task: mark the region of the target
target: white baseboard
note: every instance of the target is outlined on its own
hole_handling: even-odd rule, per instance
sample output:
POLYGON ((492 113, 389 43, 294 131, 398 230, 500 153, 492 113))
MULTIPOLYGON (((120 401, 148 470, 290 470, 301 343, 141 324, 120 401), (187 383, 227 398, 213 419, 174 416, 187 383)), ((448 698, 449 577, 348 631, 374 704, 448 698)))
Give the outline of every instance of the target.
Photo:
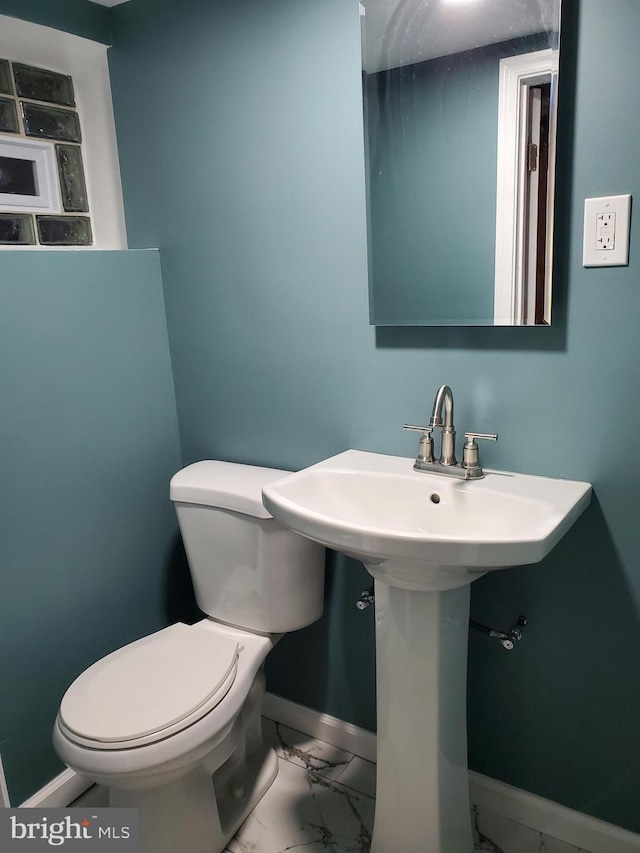
MULTIPOLYGON (((640 849, 640 835, 573 810, 546 799, 474 772, 469 771, 470 797, 472 804, 551 837, 563 841, 589 853, 638 853, 640 849)), ((351 724, 274 695, 266 693, 263 703, 263 716, 375 762, 376 758, 376 738, 374 734, 351 724)))
POLYGON ((0 808, 10 808, 10 800, 3 767, 2 763, 2 759, 0 755, 0 808))
POLYGON ((498 814, 510 820, 572 845, 589 853, 638 853, 640 849, 640 835, 568 808, 549 800, 469 770, 470 792, 471 802, 481 808, 498 814))
MULTIPOLYGON (((518 824, 569 844, 589 853, 638 853, 640 849, 640 835, 573 810, 546 799, 474 772, 469 771, 470 801, 478 807, 499 815, 518 824)), ((263 700, 263 716, 371 761, 376 760, 376 736, 371 732, 339 719, 268 693, 263 700)), ((23 803, 20 807, 66 807, 91 786, 88 781, 71 770, 67 769, 47 785, 23 803)), ((0 807, 5 799, 8 807, 9 800, 0 759, 0 807)))
POLYGON ((89 788, 93 784, 68 768, 21 804, 21 808, 65 808, 89 788))

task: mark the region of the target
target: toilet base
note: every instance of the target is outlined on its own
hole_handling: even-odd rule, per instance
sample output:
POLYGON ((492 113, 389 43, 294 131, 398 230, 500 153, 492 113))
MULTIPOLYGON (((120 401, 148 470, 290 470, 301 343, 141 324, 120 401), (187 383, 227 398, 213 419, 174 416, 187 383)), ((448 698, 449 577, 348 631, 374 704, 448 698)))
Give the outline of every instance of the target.
POLYGON ((131 807, 139 810, 139 853, 220 853, 274 781, 278 771, 278 761, 275 751, 263 742, 260 710, 265 688, 264 674, 262 668, 256 675, 243 706, 227 733, 204 760, 194 765, 191 770, 180 777, 165 776, 165 784, 153 785, 147 776, 144 786, 130 783, 109 787, 109 804, 113 807, 131 807))
POLYGON ((204 765, 198 765, 191 773, 167 785, 149 790, 139 789, 109 789, 109 806, 135 808, 139 810, 140 841, 139 853, 175 853, 182 850, 191 853, 220 853, 274 781, 278 771, 277 756, 272 748, 262 746, 243 762, 241 774, 234 772, 234 768, 223 764, 212 776, 204 765))

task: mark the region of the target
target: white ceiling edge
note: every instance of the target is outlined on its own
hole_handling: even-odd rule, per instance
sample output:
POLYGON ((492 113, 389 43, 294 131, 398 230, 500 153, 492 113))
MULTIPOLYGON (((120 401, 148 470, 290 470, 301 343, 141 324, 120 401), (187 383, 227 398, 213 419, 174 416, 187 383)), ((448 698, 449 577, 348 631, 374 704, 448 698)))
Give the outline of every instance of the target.
POLYGON ((129 1, 127 0, 88 0, 91 2, 104 6, 109 7, 113 7, 129 1))

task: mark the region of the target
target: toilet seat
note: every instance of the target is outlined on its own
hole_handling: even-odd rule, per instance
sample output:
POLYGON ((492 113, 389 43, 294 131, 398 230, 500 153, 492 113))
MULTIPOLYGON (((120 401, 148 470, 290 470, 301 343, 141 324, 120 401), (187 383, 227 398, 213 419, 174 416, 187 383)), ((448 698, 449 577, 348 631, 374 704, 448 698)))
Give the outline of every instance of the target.
POLYGON ((63 697, 58 720, 61 729, 68 738, 76 743, 96 749, 127 749, 155 742, 184 729, 204 716, 220 703, 232 685, 237 671, 239 644, 236 639, 212 631, 204 632, 196 627, 178 623, 132 643, 108 655, 90 667, 76 679, 63 697))

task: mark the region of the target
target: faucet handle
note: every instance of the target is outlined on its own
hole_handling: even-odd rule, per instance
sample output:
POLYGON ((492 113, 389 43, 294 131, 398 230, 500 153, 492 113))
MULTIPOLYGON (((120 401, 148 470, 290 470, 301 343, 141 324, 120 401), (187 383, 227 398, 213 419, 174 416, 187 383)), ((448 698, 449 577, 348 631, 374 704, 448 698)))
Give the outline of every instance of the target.
POLYGON ((406 431, 418 431, 422 433, 419 444, 419 452, 415 462, 434 462, 433 445, 433 441, 431 437, 432 430, 432 426, 418 426, 405 424, 402 428, 406 431))
POLYGON ((469 432, 465 432, 465 436, 468 441, 464 444, 463 451, 462 468, 467 469, 468 476, 472 479, 478 479, 484 476, 482 469, 479 463, 478 452, 478 447, 476 443, 476 439, 498 441, 498 434, 493 434, 469 432))
POLYGON ((489 440, 494 441, 498 441, 498 435, 496 434, 479 433, 471 432, 465 432, 464 434, 467 439, 469 439, 469 443, 474 443, 475 439, 489 440))

